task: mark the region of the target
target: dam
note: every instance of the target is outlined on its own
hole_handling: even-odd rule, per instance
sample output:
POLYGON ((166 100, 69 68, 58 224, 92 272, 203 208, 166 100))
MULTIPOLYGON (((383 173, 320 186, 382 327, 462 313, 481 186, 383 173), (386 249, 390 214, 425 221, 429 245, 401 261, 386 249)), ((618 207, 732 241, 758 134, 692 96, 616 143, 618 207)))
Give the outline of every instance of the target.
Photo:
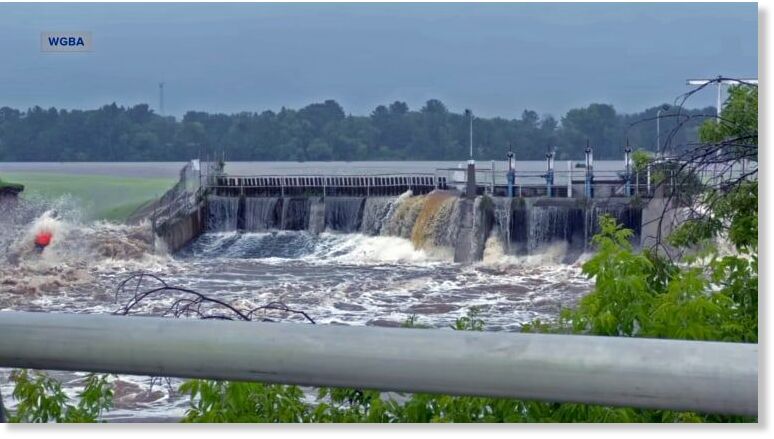
POLYGON ((569 169, 561 182, 561 173, 548 168, 550 175, 498 175, 494 169, 477 170, 464 168, 439 170, 422 174, 364 175, 304 175, 300 176, 244 175, 229 175, 212 164, 193 160, 181 172, 180 182, 157 203, 151 216, 155 232, 173 252, 180 250, 206 232, 244 232, 301 231, 315 235, 325 232, 346 234, 357 233, 369 236, 393 236, 410 240, 416 249, 441 252, 452 255, 455 262, 474 262, 482 259, 487 239, 496 238, 506 255, 532 255, 550 246, 560 245, 570 261, 587 250, 592 236, 598 231, 598 221, 601 215, 611 215, 622 225, 634 231, 632 243, 639 244, 642 227, 643 200, 650 196, 649 190, 625 173, 592 174, 587 169, 580 172, 569 169))
POLYGON ((543 198, 527 199, 481 196, 469 200, 451 191, 437 190, 425 195, 413 195, 410 191, 398 197, 381 196, 373 197, 243 197, 209 196, 202 211, 203 231, 218 232, 265 232, 274 230, 303 231, 318 234, 324 231, 344 233, 360 233, 373 236, 394 236, 410 239, 417 249, 446 249, 454 252, 454 261, 469 262, 482 259, 485 241, 494 232, 508 254, 519 255, 531 254, 549 245, 559 243, 567 245, 568 252, 577 255, 586 250, 590 237, 598 231, 598 218, 604 214, 612 215, 621 224, 635 231, 635 235, 639 237, 642 210, 623 200, 607 200, 551 199, 543 198))

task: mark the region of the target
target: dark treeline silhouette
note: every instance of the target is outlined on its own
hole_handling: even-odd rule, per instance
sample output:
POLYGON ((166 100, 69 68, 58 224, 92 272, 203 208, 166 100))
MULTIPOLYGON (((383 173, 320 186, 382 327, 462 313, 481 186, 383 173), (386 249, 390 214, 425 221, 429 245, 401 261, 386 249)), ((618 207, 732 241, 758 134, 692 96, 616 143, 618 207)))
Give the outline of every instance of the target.
MULTIPOLYGON (((450 112, 440 100, 429 100, 420 110, 410 110, 407 104, 400 102, 379 106, 368 116, 347 115, 337 102, 329 100, 294 110, 284 108, 278 112, 223 114, 189 111, 181 120, 155 114, 146 104, 124 107, 113 104, 94 110, 61 110, 36 107, 23 111, 6 107, 0 108, 0 161, 176 161, 225 154, 226 160, 290 161, 335 160, 465 160, 468 156, 468 121, 464 114, 450 112)), ((627 138, 633 148, 656 150, 656 106, 635 114, 618 114, 611 105, 594 103, 584 108, 572 109, 559 120, 527 110, 518 118, 474 118, 475 157, 482 160, 503 159, 511 143, 518 160, 542 160, 549 146, 556 147, 557 159, 581 159, 588 138, 598 159, 621 159, 627 138)), ((695 117, 687 122, 671 142, 672 147, 695 141, 702 117, 695 117)), ((676 107, 661 113, 662 144, 677 123, 676 107)), ((695 110, 682 110, 682 115, 714 114, 714 107, 695 110)))

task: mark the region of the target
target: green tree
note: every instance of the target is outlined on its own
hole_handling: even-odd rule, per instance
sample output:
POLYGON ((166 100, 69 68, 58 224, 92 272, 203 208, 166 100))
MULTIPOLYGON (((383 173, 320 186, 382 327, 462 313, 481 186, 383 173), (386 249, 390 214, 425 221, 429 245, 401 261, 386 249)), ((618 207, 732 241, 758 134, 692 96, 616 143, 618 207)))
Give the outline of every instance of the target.
MULTIPOLYGON (((369 116, 348 115, 334 99, 311 104, 297 110, 283 108, 279 111, 243 112, 229 115, 190 111, 181 119, 155 114, 146 103, 124 108, 114 103, 92 110, 64 110, 36 107, 21 111, 5 107, 0 110, 0 160, 82 160, 105 161, 154 160, 186 160, 201 154, 210 157, 224 153, 228 160, 310 160, 309 149, 317 138, 326 142, 332 154, 323 153, 327 160, 401 159, 464 160, 468 155, 468 120, 463 114, 450 111, 441 100, 431 99, 419 111, 412 111, 405 102, 398 101, 376 107, 369 116)), ((621 159, 623 132, 631 136, 633 145, 650 149, 655 139, 655 123, 630 125, 640 117, 652 117, 653 109, 631 115, 617 115, 610 105, 594 104, 588 107, 570 110, 559 123, 550 115, 541 116, 529 109, 522 111, 519 117, 476 117, 474 122, 476 159, 502 159, 511 143, 520 160, 542 160, 546 149, 557 145, 560 159, 581 159, 587 137, 591 139, 598 159, 621 159)), ((673 138, 678 143, 696 142, 699 119, 688 119, 673 138)), ((667 133, 676 122, 662 114, 662 132, 667 133)), ((310 153, 320 156, 319 143, 310 153)), ((700 110, 684 110, 690 116, 700 110)))
POLYGON ((581 156, 587 139, 595 151, 595 157, 613 157, 620 158, 623 150, 622 146, 623 132, 620 120, 615 110, 611 105, 594 103, 585 108, 569 110, 562 120, 562 149, 566 151, 577 151, 575 156, 581 156))

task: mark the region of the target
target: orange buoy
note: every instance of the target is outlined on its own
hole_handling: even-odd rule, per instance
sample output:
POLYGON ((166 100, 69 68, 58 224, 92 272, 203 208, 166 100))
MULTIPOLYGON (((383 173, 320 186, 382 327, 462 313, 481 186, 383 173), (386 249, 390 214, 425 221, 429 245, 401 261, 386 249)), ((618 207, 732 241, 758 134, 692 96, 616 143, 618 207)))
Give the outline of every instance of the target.
POLYGON ((41 231, 36 235, 35 240, 35 245, 41 247, 45 247, 49 245, 52 239, 52 233, 48 231, 41 231))

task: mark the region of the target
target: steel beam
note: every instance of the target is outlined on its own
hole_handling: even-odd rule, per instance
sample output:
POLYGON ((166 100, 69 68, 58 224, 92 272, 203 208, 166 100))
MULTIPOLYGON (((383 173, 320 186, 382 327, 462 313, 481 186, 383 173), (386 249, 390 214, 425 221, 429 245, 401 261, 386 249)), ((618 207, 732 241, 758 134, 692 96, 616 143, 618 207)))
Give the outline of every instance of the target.
POLYGON ((631 338, 457 331, 436 329, 409 329, 242 322, 100 315, 0 312, 0 367, 10 367, 253 381, 318 386, 365 388, 389 391, 420 392, 589 403, 619 406, 687 410, 711 413, 757 415, 758 345, 631 338))

